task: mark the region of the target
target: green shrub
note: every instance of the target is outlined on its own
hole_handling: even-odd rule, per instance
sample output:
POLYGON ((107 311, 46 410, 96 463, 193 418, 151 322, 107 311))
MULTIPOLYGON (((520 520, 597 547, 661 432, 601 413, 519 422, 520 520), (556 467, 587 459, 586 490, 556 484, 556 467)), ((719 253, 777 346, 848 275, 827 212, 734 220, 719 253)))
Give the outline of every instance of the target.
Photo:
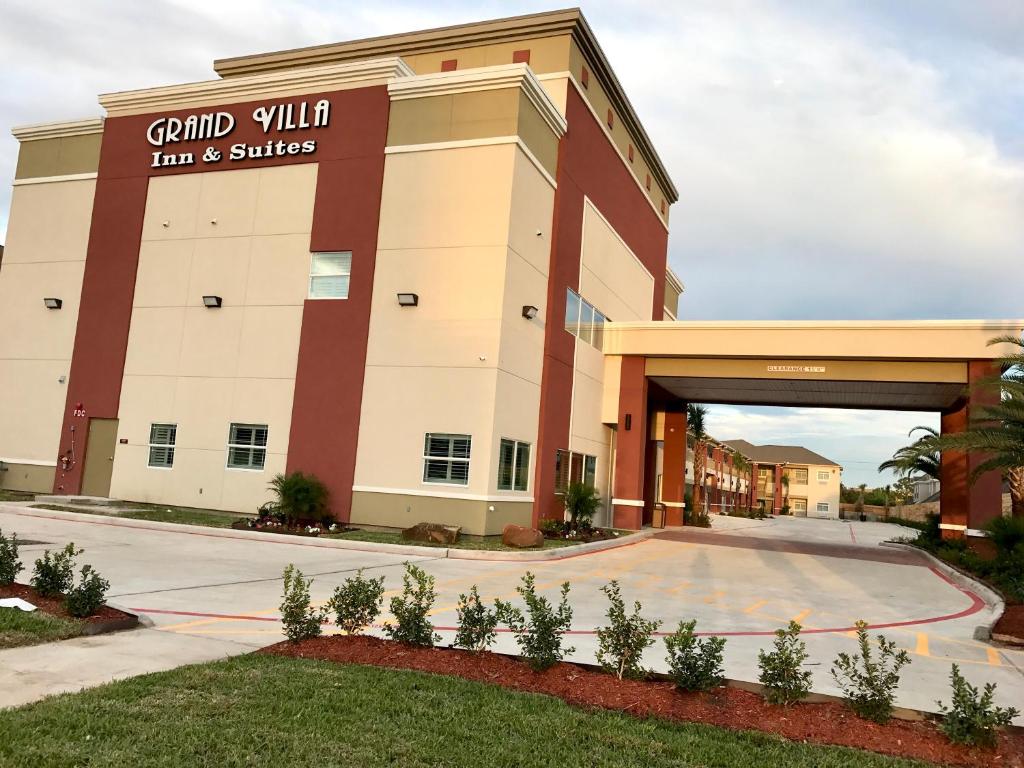
POLYGON ((496 628, 500 619, 497 601, 495 610, 489 609, 481 599, 476 584, 471 587, 469 594, 460 594, 457 607, 458 627, 453 646, 473 651, 486 651, 496 639, 496 628))
POLYGON ((588 529, 592 527, 592 520, 600 505, 600 498, 596 490, 593 486, 579 482, 574 482, 569 484, 563 499, 566 510, 570 517, 570 526, 574 529, 588 529))
POLYGON ((81 570, 81 582, 69 591, 65 598, 65 607, 72 616, 82 618, 94 615, 104 604, 106 594, 111 584, 99 575, 88 563, 81 570))
POLYGON ((62 596, 70 590, 73 584, 74 559, 84 550, 74 548, 74 543, 70 543, 61 550, 51 556, 51 550, 45 550, 43 557, 35 561, 31 584, 40 595, 48 597, 62 596))
POLYGON ((641 606, 640 601, 635 601, 632 614, 627 614, 618 581, 613 580, 601 588, 610 601, 607 617, 610 622, 609 626, 596 629, 599 646, 596 657, 598 662, 604 670, 615 674, 620 680, 624 678, 641 679, 648 675, 641 665, 643 651, 655 643, 652 635, 663 622, 644 619, 640 614, 641 606))
POLYGON ((719 637, 710 637, 702 640, 697 638, 694 632, 696 621, 692 620, 688 622, 680 622, 676 632, 664 638, 671 676, 677 688, 684 691, 704 691, 720 686, 724 680, 723 655, 726 639, 719 637))
POLYGON ((393 624, 389 622, 384 625, 384 631, 392 639, 408 645, 431 647, 440 640, 428 618, 428 614, 437 596, 434 588, 435 578, 416 566, 406 562, 402 595, 391 598, 390 609, 397 623, 393 624))
POLYGON ((978 689, 967 682, 960 673, 958 665, 953 663, 951 671, 952 701, 949 709, 941 702, 937 702, 943 715, 941 729, 952 742, 966 745, 995 746, 998 729, 1009 725, 1019 713, 1014 707, 1002 708, 994 705, 995 683, 987 683, 980 695, 978 689))
POLYGON ((996 517, 985 526, 989 536, 996 548, 999 557, 1014 557, 1024 552, 1024 518, 1018 517, 996 517))
POLYGON ((19 547, 16 533, 9 538, 5 537, 0 529, 0 585, 6 585, 14 583, 18 573, 22 570, 24 564, 18 559, 19 547))
POLYGON ((561 520, 547 518, 540 521, 539 528, 546 536, 560 536, 564 534, 565 530, 565 522, 561 520))
POLYGON ((359 569, 356 575, 347 579, 337 587, 327 605, 328 610, 334 613, 336 625, 348 635, 358 635, 375 621, 381 612, 384 590, 384 577, 369 579, 363 577, 363 569, 359 569))
POLYGON ((562 583, 560 592, 561 600, 555 609, 548 599, 537 595, 534 575, 528 571, 522 578, 522 585, 516 589, 526 604, 528 618, 517 608, 499 601, 498 606, 499 615, 509 627, 516 639, 523 656, 535 671, 542 671, 561 661, 565 654, 575 651, 573 647, 563 648, 562 643, 565 633, 570 627, 573 612, 566 599, 570 589, 568 582, 562 583))
POLYGON ((326 617, 325 611, 312 608, 309 589, 312 579, 305 579, 301 571, 295 568, 294 564, 289 564, 283 571, 283 600, 280 606, 281 619, 287 639, 294 643, 320 636, 322 629, 322 624, 326 617))
POLYGON ((758 658, 760 672, 759 681, 765 687, 764 696, 772 704, 789 705, 805 697, 810 690, 811 682, 811 672, 800 669, 808 657, 805 643, 798 638, 802 626, 794 621, 790 621, 787 629, 776 629, 772 652, 759 651, 758 658))
POLYGON ((306 475, 300 471, 287 474, 278 474, 272 480, 269 487, 276 497, 272 514, 283 516, 290 526, 300 521, 320 521, 323 517, 328 495, 328 491, 321 481, 312 475, 306 475))
POLYGON ((874 658, 867 632, 867 623, 859 620, 856 625, 860 655, 839 654, 830 673, 843 692, 847 703, 860 717, 880 723, 885 723, 891 718, 896 689, 900 679, 899 670, 911 661, 906 651, 896 649, 896 644, 879 635, 877 639, 878 647, 878 659, 874 658))

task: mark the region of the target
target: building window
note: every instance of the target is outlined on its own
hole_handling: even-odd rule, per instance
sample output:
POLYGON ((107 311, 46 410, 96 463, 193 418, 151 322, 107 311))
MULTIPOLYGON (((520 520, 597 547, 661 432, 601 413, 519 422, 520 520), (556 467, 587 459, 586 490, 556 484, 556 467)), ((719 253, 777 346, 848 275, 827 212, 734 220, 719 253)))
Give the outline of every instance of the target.
POLYGON ((819 470, 817 473, 818 482, 827 482, 830 480, 831 476, 830 472, 826 470, 819 470))
POLYGON ((169 468, 173 466, 176 438, 176 424, 159 424, 153 423, 150 430, 148 466, 156 468, 169 468))
POLYGON ((506 439, 500 439, 498 474, 497 490, 505 490, 526 491, 528 487, 530 444, 523 442, 506 439))
POLYGON ((513 63, 521 63, 530 64, 530 49, 524 49, 522 50, 513 51, 513 57, 512 59, 513 63))
POLYGON ((609 319, 591 304, 583 299, 573 289, 567 289, 565 324, 565 330, 598 349, 603 349, 603 325, 609 319))
POLYGON ((596 456, 583 454, 560 449, 556 455, 555 494, 564 494, 571 483, 583 483, 592 487, 596 487, 596 456))
POLYGON ((808 470, 805 468, 796 468, 790 470, 790 483, 797 485, 806 485, 808 482, 808 470))
POLYGON ((794 498, 791 501, 794 512, 801 512, 806 513, 807 509, 807 500, 794 498))
POLYGON ((227 468, 239 469, 262 470, 265 465, 268 434, 268 425, 262 424, 231 423, 229 432, 227 468))
POLYGON ((830 504, 827 502, 818 502, 816 506, 816 511, 820 513, 828 513, 830 510, 830 504))
POLYGON ((436 433, 427 433, 425 437, 423 482, 458 485, 468 485, 469 467, 471 448, 471 435, 436 433))
POLYGON ((347 299, 349 295, 352 256, 351 252, 334 252, 330 253, 312 253, 309 286, 309 299, 347 299))

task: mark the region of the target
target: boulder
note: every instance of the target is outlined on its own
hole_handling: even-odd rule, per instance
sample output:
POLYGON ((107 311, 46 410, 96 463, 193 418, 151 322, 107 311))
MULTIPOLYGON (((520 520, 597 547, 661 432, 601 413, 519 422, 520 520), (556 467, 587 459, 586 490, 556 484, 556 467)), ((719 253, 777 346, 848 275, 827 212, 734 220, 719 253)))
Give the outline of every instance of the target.
POLYGON ((543 547, 544 541, 543 533, 539 530, 532 528, 510 524, 505 526, 502 536, 502 543, 507 546, 517 548, 536 548, 543 547))
POLYGON ((402 539, 406 541, 414 541, 448 546, 458 542, 461 531, 461 527, 441 525, 441 524, 422 522, 402 531, 402 539))

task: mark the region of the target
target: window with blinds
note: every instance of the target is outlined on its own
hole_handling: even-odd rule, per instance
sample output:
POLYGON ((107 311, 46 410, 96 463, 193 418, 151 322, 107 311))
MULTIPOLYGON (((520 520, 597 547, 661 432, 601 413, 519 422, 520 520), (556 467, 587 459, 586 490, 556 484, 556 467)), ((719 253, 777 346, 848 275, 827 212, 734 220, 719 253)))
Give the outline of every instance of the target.
POLYGON ((830 504, 827 502, 818 502, 816 506, 816 511, 820 513, 828 513, 830 510, 830 504))
POLYGON ((471 449, 471 435, 437 433, 427 433, 425 437, 423 482, 456 485, 468 485, 469 468, 471 449))
POLYGON ((268 435, 268 425, 237 423, 232 423, 229 430, 228 453, 227 467, 236 469, 262 470, 265 466, 268 435))
POLYGON ((332 252, 328 253, 313 253, 311 257, 309 292, 309 299, 347 299, 349 295, 349 290, 352 256, 351 252, 332 252))
POLYGON ((829 470, 818 470, 817 473, 817 478, 818 482, 829 482, 831 476, 829 470))
POLYGON ((176 424, 153 423, 150 430, 148 467, 169 469, 173 467, 176 438, 176 424))
POLYGON ((596 487, 596 457, 594 456, 559 449, 556 456, 555 494, 564 494, 571 483, 583 483, 592 487, 596 487))
POLYGON ((507 439, 501 439, 499 449, 498 476, 497 486, 498 490, 505 490, 526 491, 528 487, 530 444, 523 442, 507 439))
POLYGON ((790 470, 790 480, 791 484, 800 485, 806 485, 808 482, 808 468, 794 468, 790 470))

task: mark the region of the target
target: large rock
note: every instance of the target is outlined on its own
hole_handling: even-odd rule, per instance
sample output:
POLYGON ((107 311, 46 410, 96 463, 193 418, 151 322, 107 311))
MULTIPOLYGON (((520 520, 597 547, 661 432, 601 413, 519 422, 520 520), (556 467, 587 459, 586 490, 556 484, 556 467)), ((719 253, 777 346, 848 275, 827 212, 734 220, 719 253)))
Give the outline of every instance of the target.
POLYGON ((408 541, 414 541, 448 546, 456 543, 460 538, 461 527, 447 526, 440 524, 422 522, 402 531, 402 539, 408 541))
POLYGON ((507 546, 517 548, 536 548, 543 547, 544 539, 542 532, 537 529, 510 524, 503 529, 502 539, 502 543, 507 546))

